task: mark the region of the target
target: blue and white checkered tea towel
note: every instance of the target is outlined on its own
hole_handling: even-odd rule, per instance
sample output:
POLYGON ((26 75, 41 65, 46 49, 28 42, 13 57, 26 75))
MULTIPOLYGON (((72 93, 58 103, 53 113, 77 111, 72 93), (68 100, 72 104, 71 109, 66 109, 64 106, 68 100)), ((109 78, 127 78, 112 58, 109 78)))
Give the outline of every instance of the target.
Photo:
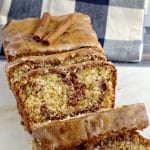
MULTIPOLYGON (((37 0, 0 0, 0 24, 6 24, 7 20, 16 19, 20 19, 28 17, 40 17, 45 11, 49 12, 53 15, 61 15, 71 13, 75 11, 80 12, 87 14, 91 17, 93 26, 104 49, 105 49, 105 53, 110 60, 119 61, 124 61, 137 62, 141 60, 143 49, 143 33, 144 11, 144 4, 145 0, 37 0)), ((0 54, 3 54, 2 50, 0 54)))
POLYGON ((146 9, 145 10, 145 14, 144 29, 144 53, 143 58, 146 59, 150 60, 150 0, 147 0, 146 9))

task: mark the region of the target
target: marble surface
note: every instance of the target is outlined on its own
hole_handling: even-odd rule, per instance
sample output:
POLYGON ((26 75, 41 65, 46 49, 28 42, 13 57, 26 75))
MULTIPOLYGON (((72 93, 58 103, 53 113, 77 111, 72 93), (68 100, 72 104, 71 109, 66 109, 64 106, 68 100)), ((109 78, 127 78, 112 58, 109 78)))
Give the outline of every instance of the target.
MULTIPOLYGON (((24 129, 20 123, 20 117, 17 112, 15 99, 12 93, 9 89, 4 70, 4 66, 6 62, 1 60, 0 63, 0 150, 32 150, 32 140, 30 136, 24 129)), ((124 104, 129 104, 141 102, 145 103, 149 117, 150 119, 150 67, 148 66, 143 67, 143 66, 136 67, 136 65, 118 65, 117 63, 118 77, 117 81, 116 100, 116 106, 120 106, 124 104)), ((148 127, 148 128, 141 132, 145 137, 149 137, 150 139, 150 127, 148 127)))

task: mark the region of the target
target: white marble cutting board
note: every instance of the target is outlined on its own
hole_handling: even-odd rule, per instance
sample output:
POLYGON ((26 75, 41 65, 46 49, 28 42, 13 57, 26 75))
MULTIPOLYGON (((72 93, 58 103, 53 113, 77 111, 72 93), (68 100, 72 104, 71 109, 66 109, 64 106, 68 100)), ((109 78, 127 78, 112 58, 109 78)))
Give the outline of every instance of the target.
MULTIPOLYGON (((32 150, 32 140, 30 136, 24 129, 20 123, 20 117, 17 112, 15 99, 12 93, 9 89, 8 85, 4 71, 4 66, 6 62, 1 60, 0 63, 0 150, 32 150)), ((121 66, 123 67, 117 67, 118 71, 118 82, 117 91, 116 102, 116 106, 120 106, 124 104, 129 104, 141 102, 145 103, 149 117, 150 119, 150 67, 125 67, 121 66)), ((149 127, 141 133, 143 134, 143 135, 150 138, 150 127, 149 127)))

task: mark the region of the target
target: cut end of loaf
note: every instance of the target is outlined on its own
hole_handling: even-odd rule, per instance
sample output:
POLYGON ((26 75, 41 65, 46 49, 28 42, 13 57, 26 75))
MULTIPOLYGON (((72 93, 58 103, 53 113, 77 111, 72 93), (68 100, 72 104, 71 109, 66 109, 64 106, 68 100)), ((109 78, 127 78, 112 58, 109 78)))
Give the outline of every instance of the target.
MULTIPOLYGON (((150 150, 150 139, 147 139, 141 136, 138 132, 133 130, 134 131, 129 131, 125 133, 111 137, 109 137, 100 141, 96 144, 88 144, 90 143, 80 145, 80 146, 68 149, 66 150, 150 150)), ((36 146, 36 143, 32 144, 35 146, 36 146)))
POLYGON ((97 144, 94 146, 94 150, 103 150, 101 149, 113 150, 120 149, 125 150, 129 149, 130 150, 150 150, 150 139, 146 139, 139 135, 139 133, 135 131, 130 131, 132 132, 128 132, 125 134, 121 134, 123 135, 116 136, 109 138, 106 139, 101 141, 97 144))
POLYGON ((49 120, 57 120, 64 119, 68 117, 72 117, 81 114, 90 112, 94 112, 102 108, 108 108, 113 106, 114 101, 115 91, 114 86, 115 78, 114 74, 115 68, 109 64, 105 64, 103 65, 99 62, 95 63, 91 62, 80 65, 74 65, 66 70, 54 68, 56 69, 42 70, 38 73, 33 71, 29 78, 24 80, 20 80, 16 85, 19 90, 19 98, 23 101, 25 110, 29 116, 30 120, 31 120, 31 124, 39 122, 43 122, 49 120))

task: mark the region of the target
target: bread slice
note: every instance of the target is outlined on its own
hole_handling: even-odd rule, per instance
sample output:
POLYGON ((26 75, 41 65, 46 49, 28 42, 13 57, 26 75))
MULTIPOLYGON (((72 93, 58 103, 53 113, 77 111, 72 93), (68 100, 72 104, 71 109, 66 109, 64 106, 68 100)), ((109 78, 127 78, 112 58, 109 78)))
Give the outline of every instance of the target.
POLYGON ((94 48, 81 48, 79 49, 67 52, 56 54, 49 55, 43 56, 32 56, 19 58, 11 62, 7 63, 5 68, 9 83, 13 82, 20 76, 28 72, 29 71, 40 68, 47 68, 51 66, 63 66, 78 63, 85 62, 89 60, 95 61, 106 61, 106 58, 103 53, 100 53, 98 49, 94 48))
POLYGON ((121 135, 111 138, 109 138, 100 142, 97 144, 95 146, 94 150, 103 150, 101 149, 106 150, 125 150, 129 149, 130 150, 150 150, 150 139, 146 139, 141 136, 138 132, 134 131, 130 132, 127 132, 129 133, 121 135))
POLYGON ((70 119, 58 121, 50 121, 42 123, 34 124, 32 127, 33 135, 37 150, 42 150, 61 149, 61 150, 74 147, 85 143, 86 142, 95 142, 98 140, 102 140, 108 138, 106 137, 111 137, 125 133, 128 131, 130 131, 138 129, 142 129, 148 126, 148 118, 144 104, 134 104, 132 105, 124 106, 120 108, 94 113, 88 114, 84 116, 79 117, 75 117, 70 119))
POLYGON ((137 131, 134 130, 129 132, 129 131, 124 134, 122 134, 115 136, 107 138, 102 140, 98 143, 94 145, 87 145, 89 146, 83 145, 79 146, 75 148, 67 149, 70 150, 150 150, 150 139, 147 139, 140 135, 137 131))
MULTIPOLYGON (((63 35, 62 35, 51 44, 49 46, 45 45, 44 45, 40 42, 36 42, 33 38, 33 34, 37 27, 39 22, 39 19, 32 18, 29 18, 21 20, 14 20, 10 22, 4 27, 3 32, 3 44, 6 57, 8 61, 11 61, 21 57, 28 56, 32 56, 52 54, 61 52, 73 50, 84 47, 98 47, 101 49, 98 39, 95 32, 92 28, 90 18, 86 15, 81 14, 79 13, 75 13, 76 17, 76 19, 75 23, 71 25, 63 35)), ((67 15, 65 16, 51 16, 49 25, 47 30, 48 34, 50 30, 55 30, 55 29, 58 25, 59 24, 69 16, 67 15)))
POLYGON ((116 70, 114 66, 110 63, 106 62, 94 61, 87 61, 89 62, 80 63, 63 67, 50 67, 47 69, 44 68, 31 71, 22 76, 18 80, 14 82, 13 88, 12 88, 16 96, 18 104, 19 112, 21 113, 24 123, 29 131, 31 131, 31 126, 36 123, 39 123, 50 120, 54 120, 65 119, 69 117, 78 115, 79 114, 83 114, 89 112, 93 112, 97 111, 101 108, 112 108, 114 105, 115 94, 116 78, 116 70))

